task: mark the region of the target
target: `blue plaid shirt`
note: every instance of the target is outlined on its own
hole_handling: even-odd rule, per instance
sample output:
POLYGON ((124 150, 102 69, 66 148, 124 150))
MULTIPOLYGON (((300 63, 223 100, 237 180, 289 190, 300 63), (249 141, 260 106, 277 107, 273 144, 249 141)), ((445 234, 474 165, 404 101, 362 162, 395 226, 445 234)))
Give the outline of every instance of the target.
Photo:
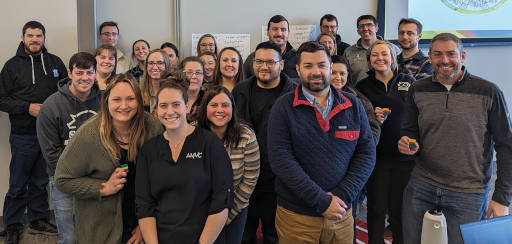
POLYGON ((426 56, 420 51, 405 60, 403 57, 401 52, 398 56, 397 59, 399 71, 411 75, 417 80, 433 75, 433 68, 427 56, 426 56))

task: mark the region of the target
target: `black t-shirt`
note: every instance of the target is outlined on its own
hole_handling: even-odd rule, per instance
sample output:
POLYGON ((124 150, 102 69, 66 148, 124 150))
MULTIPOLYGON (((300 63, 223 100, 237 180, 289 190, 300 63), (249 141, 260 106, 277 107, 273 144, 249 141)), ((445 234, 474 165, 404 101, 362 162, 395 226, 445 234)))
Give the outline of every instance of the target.
POLYGON ((250 121, 254 128, 258 143, 260 152, 260 173, 255 190, 257 192, 261 191, 264 192, 274 192, 274 182, 275 176, 272 171, 268 162, 267 135, 268 121, 272 107, 277 99, 280 95, 285 82, 281 81, 277 87, 269 89, 265 89, 258 86, 256 81, 253 84, 251 90, 252 94, 251 95, 250 107, 251 121, 250 121))
POLYGON ((135 211, 135 177, 136 171, 134 163, 127 160, 127 150, 121 148, 120 155, 121 156, 120 161, 120 165, 127 164, 128 166, 128 173, 126 178, 127 182, 125 183, 123 188, 121 191, 124 193, 123 198, 122 210, 123 218, 123 236, 125 236, 125 233, 129 233, 129 236, 131 236, 131 232, 138 224, 135 211))
POLYGON ((231 207, 233 197, 232 190, 233 175, 229 157, 220 139, 212 133, 202 128, 196 128, 193 133, 187 136, 177 161, 173 161, 169 143, 162 134, 150 140, 144 144, 137 157, 136 194, 137 214, 138 218, 154 217, 156 218, 159 243, 197 243, 208 215, 214 214, 231 207))

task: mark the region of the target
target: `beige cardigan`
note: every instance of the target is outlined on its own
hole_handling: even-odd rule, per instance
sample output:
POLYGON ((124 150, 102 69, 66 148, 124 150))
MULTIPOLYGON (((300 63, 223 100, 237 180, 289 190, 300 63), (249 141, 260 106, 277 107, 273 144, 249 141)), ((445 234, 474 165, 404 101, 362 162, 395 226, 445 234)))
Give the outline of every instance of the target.
MULTIPOLYGON (((122 201, 123 197, 121 193, 105 197, 100 197, 101 183, 108 180, 115 168, 120 167, 119 161, 114 158, 103 145, 100 140, 99 129, 100 120, 98 116, 95 116, 82 125, 66 147, 59 159, 55 174, 55 183, 57 188, 61 191, 68 194, 73 195, 73 206, 76 224, 76 231, 77 243, 100 243, 105 244, 110 243, 114 244, 121 243, 123 225, 122 214, 122 201)), ((147 140, 163 132, 163 128, 160 122, 152 115, 145 113, 144 116, 146 126, 148 129, 148 135, 147 140)))

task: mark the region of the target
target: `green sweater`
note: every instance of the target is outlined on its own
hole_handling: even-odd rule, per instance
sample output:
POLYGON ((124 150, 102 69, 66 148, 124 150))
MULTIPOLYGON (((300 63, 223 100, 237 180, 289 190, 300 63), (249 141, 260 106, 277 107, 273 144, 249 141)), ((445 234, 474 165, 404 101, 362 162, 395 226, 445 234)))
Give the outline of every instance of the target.
MULTIPOLYGON (((114 244, 121 243, 123 229, 122 208, 123 195, 120 193, 105 197, 100 197, 101 182, 107 182, 115 168, 120 167, 119 160, 114 159, 113 155, 108 152, 101 142, 99 132, 100 119, 97 115, 82 125, 68 145, 64 150, 58 162, 55 174, 55 183, 57 188, 61 191, 74 196, 73 205, 76 224, 76 231, 77 243, 101 243, 105 244, 110 243, 114 244)), ((148 135, 147 140, 163 132, 163 127, 157 119, 146 112, 144 117, 148 131, 148 135)))

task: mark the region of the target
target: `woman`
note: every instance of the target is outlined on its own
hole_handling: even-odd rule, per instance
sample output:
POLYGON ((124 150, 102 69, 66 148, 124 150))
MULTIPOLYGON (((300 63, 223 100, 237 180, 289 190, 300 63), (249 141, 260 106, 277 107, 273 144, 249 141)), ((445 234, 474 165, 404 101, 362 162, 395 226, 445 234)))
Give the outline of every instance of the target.
POLYGON ((397 147, 397 142, 400 137, 400 129, 405 113, 405 101, 408 93, 408 89, 415 79, 411 76, 403 73, 398 73, 397 68, 396 54, 390 42, 378 40, 369 48, 367 57, 370 69, 368 77, 358 82, 356 88, 370 100, 375 107, 376 118, 381 125, 381 135, 377 150, 377 160, 375 168, 367 183, 368 234, 370 243, 382 243, 386 213, 389 213, 389 220, 393 236, 393 243, 403 243, 402 224, 401 218, 402 200, 403 191, 408 181, 414 163, 411 157, 400 153, 397 147), (389 115, 384 113, 385 109, 390 109, 389 115))
POLYGON ((335 56, 337 53, 337 48, 335 36, 328 32, 322 32, 317 38, 316 40, 328 48, 330 56, 335 56))
POLYGON ((180 64, 179 69, 182 73, 183 76, 189 83, 187 91, 188 100, 187 103, 187 117, 189 121, 193 121, 198 107, 200 105, 204 95, 204 91, 200 88, 202 88, 204 74, 203 71, 204 69, 202 61, 197 57, 191 56, 184 59, 180 64))
POLYGON ((225 229, 226 239, 226 243, 241 243, 243 231, 245 226, 249 203, 249 199, 256 185, 259 174, 259 149, 255 134, 249 126, 239 120, 237 116, 233 97, 227 89, 221 86, 212 86, 206 93, 198 114, 198 125, 203 128, 210 130, 222 140, 230 158, 233 171, 234 204, 229 213, 225 229))
POLYGON ((164 50, 169 56, 170 66, 169 71, 171 71, 171 72, 175 70, 179 60, 179 55, 178 48, 173 44, 169 42, 166 42, 161 45, 160 49, 164 50))
POLYGON ((217 44, 215 39, 213 35, 209 34, 205 34, 201 36, 197 44, 197 49, 196 47, 197 55, 199 55, 203 53, 203 52, 207 52, 207 51, 215 54, 216 56, 217 54, 217 44))
POLYGON ((109 83, 115 75, 116 73, 117 58, 117 54, 116 49, 112 46, 104 44, 96 48, 94 55, 97 62, 96 67, 97 74, 96 77, 96 81, 100 90, 104 91, 109 83))
POLYGON ((137 61, 137 65, 136 65, 131 69, 128 72, 135 77, 137 81, 140 81, 140 78, 143 74, 146 59, 148 55, 150 47, 149 43, 146 41, 141 39, 134 42, 132 46, 132 60, 134 57, 137 61))
POLYGON ((204 79, 205 83, 204 86, 210 85, 213 81, 214 77, 214 73, 216 65, 216 60, 217 58, 215 54, 210 52, 203 52, 202 54, 198 56, 201 60, 203 62, 204 70, 204 79))
POLYGON ((142 148, 137 159, 136 194, 137 212, 139 223, 146 244, 175 242, 209 244, 218 239, 219 243, 224 243, 222 229, 227 220, 228 210, 232 203, 232 171, 228 156, 219 139, 212 133, 204 129, 195 127, 189 124, 186 119, 187 107, 187 87, 171 78, 162 82, 157 98, 158 105, 156 109, 159 119, 165 128, 165 132, 148 141, 142 148))
POLYGON ((214 85, 221 85, 227 88, 231 92, 236 84, 243 79, 243 71, 242 67, 243 65, 243 61, 241 56, 237 49, 233 47, 226 47, 221 50, 217 60, 217 64, 214 75, 214 85))
POLYGON ((156 94, 159 89, 159 81, 163 72, 169 69, 170 65, 169 56, 164 51, 160 49, 150 51, 148 55, 145 64, 144 73, 140 82, 140 87, 143 101, 144 109, 152 113, 156 105, 156 94))
POLYGON ((55 185, 62 192, 73 195, 77 243, 142 243, 142 238, 135 214, 135 160, 139 150, 144 142, 162 132, 162 128, 159 122, 152 116, 143 111, 140 90, 131 75, 121 74, 116 76, 107 87, 101 101, 101 111, 81 126, 63 152, 58 162, 55 175, 55 185), (128 173, 120 167, 124 164, 128 164, 128 173))

